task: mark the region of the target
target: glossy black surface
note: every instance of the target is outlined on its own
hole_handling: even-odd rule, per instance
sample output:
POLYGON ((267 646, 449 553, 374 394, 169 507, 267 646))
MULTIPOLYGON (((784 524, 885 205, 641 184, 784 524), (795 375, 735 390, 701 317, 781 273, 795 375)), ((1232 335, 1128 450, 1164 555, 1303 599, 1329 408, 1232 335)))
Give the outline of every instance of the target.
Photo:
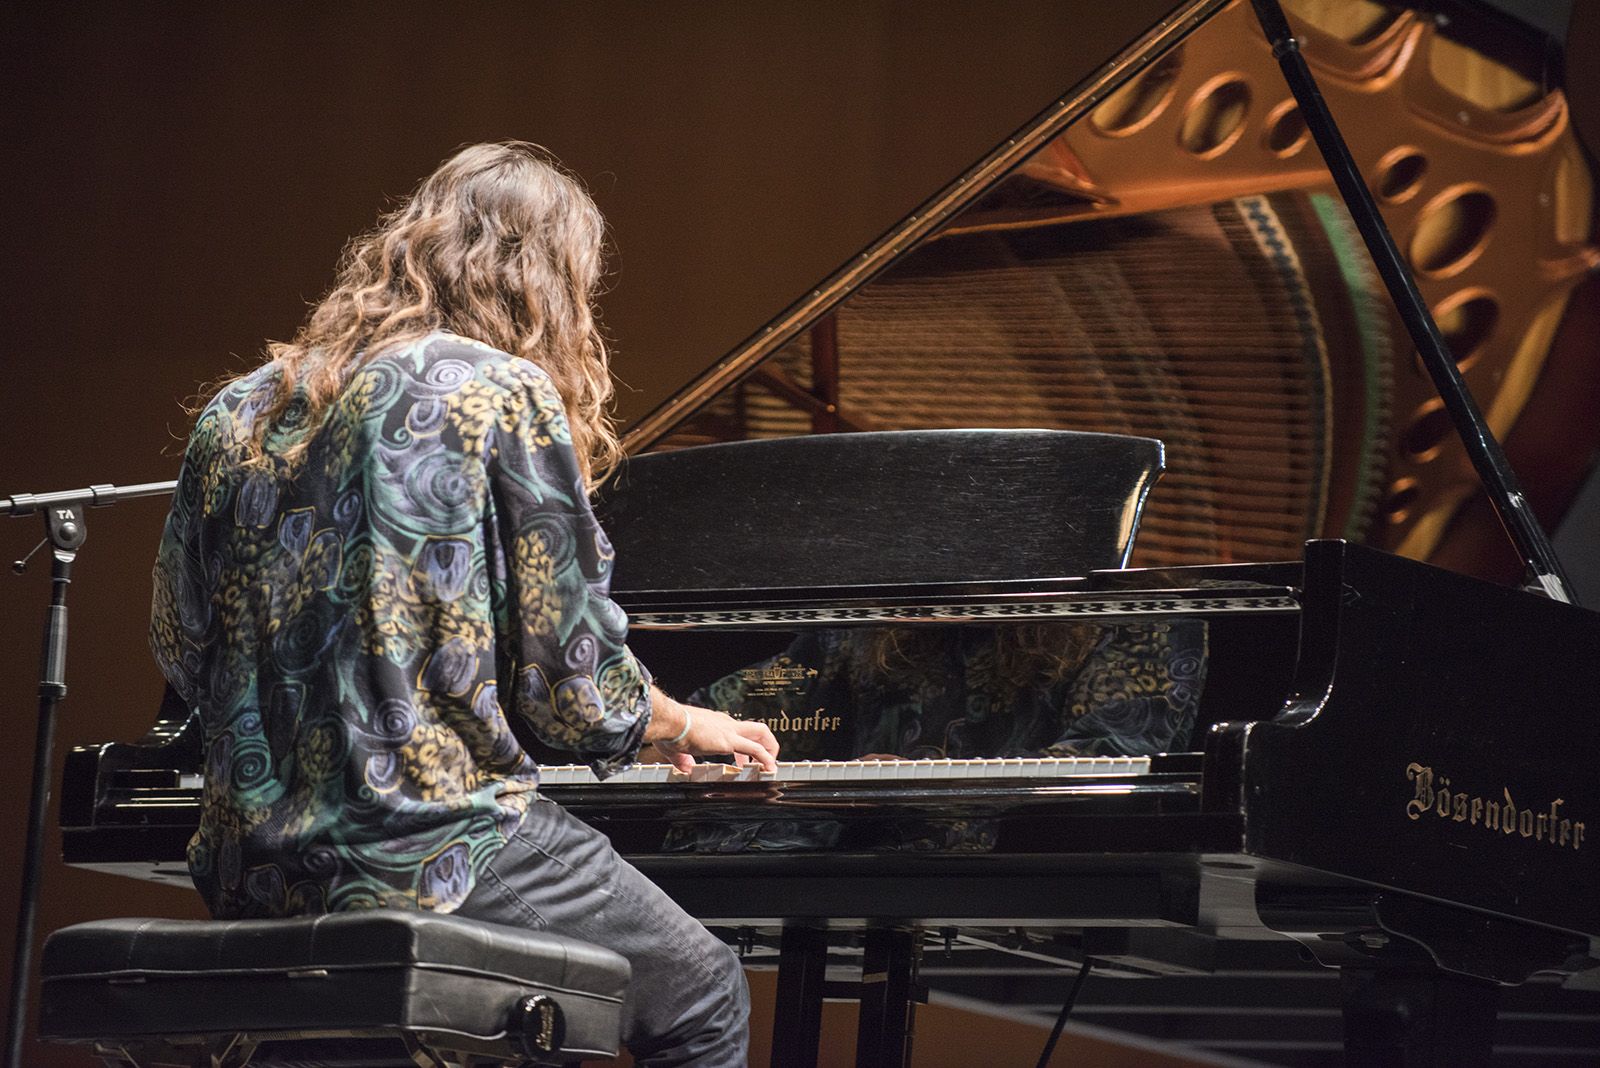
POLYGON ((603 490, 598 512, 615 545, 617 562, 615 591, 804 588, 1074 576, 1124 565, 1144 498, 1163 468, 1161 443, 1145 438, 1046 430, 951 430, 839 434, 726 443, 630 458, 603 490))
POLYGON ((1273 721, 1220 725, 1205 745, 1215 768, 1226 762, 1240 766, 1249 853, 1343 874, 1429 898, 1460 902, 1496 915, 1592 935, 1600 932, 1600 848, 1592 837, 1600 823, 1600 784, 1588 755, 1600 750, 1600 726, 1592 673, 1600 658, 1600 615, 1336 541, 1309 545, 1300 659, 1289 701, 1273 721), (1490 822, 1489 805, 1516 814, 1516 827, 1490 822))
MULTIPOLYGON (((1054 589, 1096 587, 1169 609, 1173 591, 1266 590, 1303 570, 1292 597, 1299 611, 1217 611, 1209 617, 1210 665, 1198 752, 1157 759, 1150 775, 1059 782, 692 784, 549 787, 547 794, 602 830, 687 910, 747 945, 777 949, 780 929, 814 926, 832 942, 898 926, 945 932, 965 947, 1067 963, 1088 953, 1117 974, 1186 974, 1222 966, 1218 946, 1292 938, 1315 960, 1344 969, 1351 1050, 1383 1031, 1392 1016, 1490 1012, 1495 983, 1520 983, 1539 973, 1569 975, 1581 986, 1598 986, 1596 866, 1587 828, 1600 808, 1600 786, 1579 758, 1600 743, 1585 667, 1600 658, 1600 616, 1338 541, 1309 544, 1303 568, 1203 568, 1098 576, 1054 589), (749 825, 789 851, 684 852, 695 828, 749 825), (1433 789, 1466 790, 1465 817, 1419 810, 1415 766, 1434 769, 1433 789), (1489 832, 1470 804, 1509 794, 1518 801, 1515 832, 1489 832), (1535 809, 1559 799, 1567 846, 1539 831, 1535 809), (1536 822, 1522 835, 1522 811, 1536 822)), ((62 791, 63 848, 69 863, 185 885, 184 847, 198 820, 198 744, 169 707, 150 744, 83 747, 69 755, 62 791)), ((692 627, 639 634, 671 685, 745 664, 787 641, 788 629, 692 627)), ((1019 592, 1002 583, 1001 603, 1019 592)))
MULTIPOLYGON (((1430 954, 1452 971, 1517 982, 1539 968, 1590 968, 1587 937, 1600 937, 1595 855, 1588 828, 1600 806, 1600 786, 1572 756, 1600 744, 1584 671, 1600 655, 1600 616, 1523 592, 1502 589, 1343 542, 1308 545, 1300 615, 1214 620, 1214 686, 1202 756, 1156 761, 1152 775, 1052 783, 683 784, 549 788, 549 794, 604 830, 687 907, 710 922, 760 928, 806 918, 829 924, 907 923, 1091 928, 1157 920, 1221 938, 1295 936, 1329 960, 1430 954), (846 832, 828 849, 710 856, 672 853, 673 827, 765 819, 842 823, 846 832), (947 852, 894 849, 897 824, 988 825, 981 849, 966 839, 947 852), (1434 769, 1434 786, 1467 791, 1465 815, 1418 812, 1414 764, 1434 769), (1507 794, 1518 802, 1515 832, 1487 830, 1469 802, 1507 794), (1569 824, 1564 847, 1536 826, 1556 797, 1569 824), (1525 808, 1536 825, 1521 833, 1525 808)), ((193 742, 181 733, 151 746, 113 745, 76 750, 69 758, 62 803, 64 848, 69 862, 181 881, 184 844, 197 819, 199 790, 178 780, 199 767, 193 742)))

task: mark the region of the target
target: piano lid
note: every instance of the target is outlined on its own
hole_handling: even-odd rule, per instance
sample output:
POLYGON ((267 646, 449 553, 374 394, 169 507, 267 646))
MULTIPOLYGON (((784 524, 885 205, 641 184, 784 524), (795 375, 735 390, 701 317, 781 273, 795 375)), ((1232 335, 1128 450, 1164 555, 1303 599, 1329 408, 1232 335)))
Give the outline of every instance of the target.
MULTIPOLYGON (((1189 0, 1127 47, 628 431, 630 453, 706 442, 857 430, 1034 427, 1135 434, 1165 441, 1169 473, 1150 495, 1132 564, 1152 566, 1297 558, 1305 538, 1340 536, 1507 582, 1518 575, 1471 469, 1246 2, 1189 0)), ((1285 0, 1308 60, 1478 404, 1552 522, 1576 491, 1600 431, 1572 408, 1600 386, 1593 350, 1600 324, 1573 295, 1593 295, 1597 249, 1591 167, 1569 124, 1566 96, 1547 70, 1553 41, 1486 31, 1463 1, 1447 26, 1403 5, 1362 0, 1285 0)))

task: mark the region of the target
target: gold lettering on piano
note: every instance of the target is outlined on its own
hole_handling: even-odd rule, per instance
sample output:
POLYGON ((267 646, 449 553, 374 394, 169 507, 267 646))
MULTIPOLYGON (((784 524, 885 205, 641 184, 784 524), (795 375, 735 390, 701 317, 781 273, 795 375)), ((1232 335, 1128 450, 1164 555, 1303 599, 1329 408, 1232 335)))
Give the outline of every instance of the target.
POLYGON ((775 734, 825 733, 837 731, 842 727, 842 717, 838 715, 828 715, 823 708, 818 708, 814 713, 807 715, 792 715, 782 712, 769 716, 754 718, 763 723, 775 734))
POLYGON ((1413 796, 1405 806, 1409 820, 1418 821, 1429 815, 1508 836, 1549 843, 1559 848, 1581 849, 1586 833, 1585 822, 1573 819, 1563 808, 1565 801, 1556 797, 1545 809, 1522 807, 1513 797, 1508 787, 1503 787, 1499 798, 1474 795, 1463 789, 1452 789, 1450 777, 1436 774, 1432 767, 1412 762, 1406 768, 1407 779, 1413 783, 1413 796))
POLYGON ((742 669, 739 673, 748 697, 771 697, 793 692, 803 691, 805 684, 818 675, 817 669, 797 664, 787 657, 781 656, 765 664, 742 669))

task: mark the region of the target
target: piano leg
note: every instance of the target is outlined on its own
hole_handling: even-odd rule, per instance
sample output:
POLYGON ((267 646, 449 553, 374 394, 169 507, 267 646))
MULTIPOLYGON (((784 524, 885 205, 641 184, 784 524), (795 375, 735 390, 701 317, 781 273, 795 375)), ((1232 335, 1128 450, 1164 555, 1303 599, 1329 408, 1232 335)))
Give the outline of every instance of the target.
POLYGON ((1362 968, 1348 966, 1341 969, 1346 1054, 1349 1063, 1380 1068, 1486 1068, 1490 1062, 1499 989, 1496 984, 1418 967, 1362 968))
POLYGON ((860 1002, 855 1064, 860 1068, 899 1068, 909 1063, 914 1002, 926 1000, 926 991, 916 980, 920 949, 919 932, 897 928, 871 928, 864 934, 861 981, 827 982, 828 932, 813 927, 785 926, 780 948, 771 1060, 771 1068, 815 1068, 818 1061, 822 1003, 825 998, 860 1002))
POLYGON ((772 1068, 814 1068, 818 1058, 823 995, 828 946, 826 931, 811 927, 785 926, 781 938, 771 1057, 772 1068))
POLYGON ((867 933, 864 945, 856 1060, 858 1068, 901 1066, 909 1063, 916 970, 919 945, 915 932, 903 929, 873 929, 867 933))

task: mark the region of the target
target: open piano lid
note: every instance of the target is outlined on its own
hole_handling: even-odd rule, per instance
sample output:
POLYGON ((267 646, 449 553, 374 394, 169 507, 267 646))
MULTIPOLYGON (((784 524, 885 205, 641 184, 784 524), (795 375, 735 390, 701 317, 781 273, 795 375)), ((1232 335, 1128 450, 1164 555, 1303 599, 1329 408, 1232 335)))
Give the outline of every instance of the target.
MULTIPOLYGON (((1504 582, 1520 577, 1448 413, 1435 392, 1248 3, 1195 0, 1176 5, 1155 26, 1128 25, 1126 48, 630 429, 624 441, 630 454, 709 442, 835 432, 990 427, 1075 429, 1159 438, 1167 444, 1167 475, 1148 500, 1132 565, 1165 566, 1297 558, 1306 539, 1338 536, 1504 582)), ((1364 177, 1375 187, 1460 371, 1499 438, 1520 427, 1541 464, 1537 426, 1560 415, 1563 394, 1600 376, 1566 310, 1597 261, 1590 166, 1569 125, 1562 91, 1538 85, 1519 44, 1491 57, 1478 50, 1470 19, 1458 19, 1459 36, 1399 5, 1287 3, 1295 30, 1364 177)), ((1566 439, 1564 466, 1536 487, 1546 510, 1559 516, 1578 485, 1594 441, 1566 439)))

